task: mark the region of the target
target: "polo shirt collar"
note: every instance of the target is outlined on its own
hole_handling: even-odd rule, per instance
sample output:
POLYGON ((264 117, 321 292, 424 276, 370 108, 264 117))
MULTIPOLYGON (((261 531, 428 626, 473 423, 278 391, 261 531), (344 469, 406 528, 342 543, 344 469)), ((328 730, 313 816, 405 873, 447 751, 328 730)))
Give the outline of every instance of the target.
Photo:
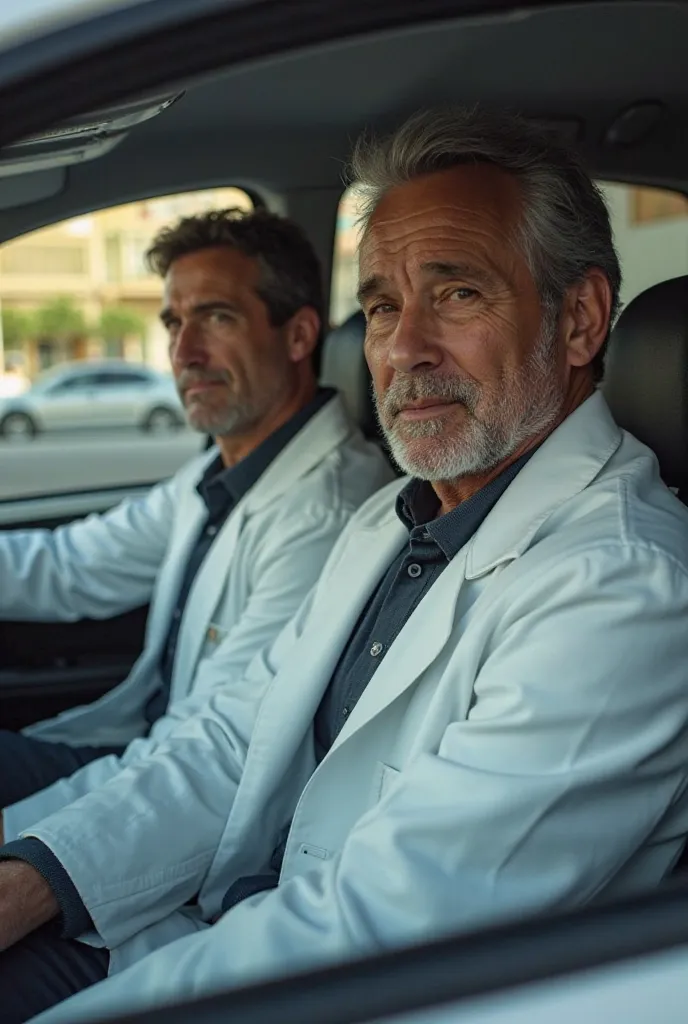
POLYGON ((197 490, 205 504, 212 519, 228 514, 248 492, 287 445, 315 414, 337 395, 333 388, 319 388, 314 398, 284 424, 265 439, 260 445, 234 466, 225 467, 220 456, 209 464, 197 486, 197 490))
POLYGON ((535 447, 521 456, 482 488, 450 512, 438 517, 440 501, 430 483, 413 477, 398 495, 396 506, 397 514, 410 533, 421 528, 428 533, 442 551, 447 559, 451 560, 475 533, 501 496, 535 452, 535 447))

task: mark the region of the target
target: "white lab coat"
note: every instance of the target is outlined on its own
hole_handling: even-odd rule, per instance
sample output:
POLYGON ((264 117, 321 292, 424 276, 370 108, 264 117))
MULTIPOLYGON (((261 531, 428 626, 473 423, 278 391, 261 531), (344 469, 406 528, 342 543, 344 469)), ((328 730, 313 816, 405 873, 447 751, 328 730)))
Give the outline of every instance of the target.
POLYGON ((85 939, 111 947, 111 978, 39 1018, 47 1024, 76 1021, 127 1008, 149 1006, 544 909, 569 907, 658 883, 677 857, 688 823, 688 514, 661 482, 653 453, 616 426, 599 392, 565 421, 537 451, 403 626, 324 761, 315 769, 311 720, 370 591, 408 538, 393 509, 397 484, 374 496, 354 518, 333 552, 313 594, 267 655, 252 663, 241 691, 219 692, 145 762, 31 830, 62 859, 90 911, 98 933, 85 939), (293 818, 279 888, 247 899, 208 928, 228 885, 240 875, 265 869, 281 828, 293 818), (254 724, 247 702, 255 680, 273 677, 254 724), (199 908, 183 905, 198 892, 199 908))
POLYGON ((11 617, 73 619, 109 616, 152 600, 144 651, 126 680, 94 704, 77 708, 27 729, 28 735, 76 744, 131 744, 122 759, 111 755, 87 765, 69 777, 4 810, 6 842, 20 831, 114 776, 120 767, 147 753, 185 717, 199 708, 214 690, 242 677, 253 656, 274 638, 293 615, 316 580, 331 549, 352 513, 374 492, 393 478, 391 469, 377 447, 365 441, 346 414, 338 395, 325 405, 287 445, 227 518, 195 579, 183 615, 173 673, 170 709, 143 739, 147 726, 144 715, 147 700, 160 684, 159 665, 187 558, 208 512, 195 487, 209 461, 217 457, 216 450, 195 460, 144 498, 125 502, 113 511, 56 531, 16 532, 0 536, 0 609, 11 617))

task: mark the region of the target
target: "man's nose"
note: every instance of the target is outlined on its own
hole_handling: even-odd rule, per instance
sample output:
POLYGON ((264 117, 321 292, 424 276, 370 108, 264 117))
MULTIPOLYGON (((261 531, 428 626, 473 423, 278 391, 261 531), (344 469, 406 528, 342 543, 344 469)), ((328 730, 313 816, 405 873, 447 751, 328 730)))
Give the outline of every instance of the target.
POLYGON ((173 367, 181 369, 189 366, 204 365, 207 360, 207 354, 202 333, 194 323, 189 321, 181 324, 171 346, 171 359, 173 367))
POLYGON ((388 363, 395 371, 407 373, 436 368, 442 361, 442 352, 432 325, 426 313, 421 310, 404 309, 398 317, 388 353, 388 363))

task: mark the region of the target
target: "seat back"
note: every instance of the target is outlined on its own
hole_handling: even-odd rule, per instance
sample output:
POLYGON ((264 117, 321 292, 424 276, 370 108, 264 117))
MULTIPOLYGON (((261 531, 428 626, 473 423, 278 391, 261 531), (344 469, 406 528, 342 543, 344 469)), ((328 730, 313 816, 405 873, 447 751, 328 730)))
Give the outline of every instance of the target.
MULTIPOLYGON (((645 291, 631 302, 621 316, 611 338, 603 391, 618 422, 651 448, 658 457, 663 478, 687 504, 688 492, 688 276, 683 276, 657 285, 645 291)), ((688 871, 688 846, 685 846, 673 872, 685 875, 688 871)), ((688 685, 688 664, 686 671, 688 685)))
POLYGON ((682 276, 651 287, 634 299, 621 315, 611 337, 602 389, 617 422, 653 450, 658 458, 663 479, 685 500, 688 495, 688 276, 682 276))
POLYGON ((380 431, 375 412, 371 379, 364 353, 365 319, 363 312, 358 310, 326 337, 323 347, 320 378, 323 385, 335 387, 339 390, 349 413, 359 426, 366 437, 376 440, 380 439, 380 431))

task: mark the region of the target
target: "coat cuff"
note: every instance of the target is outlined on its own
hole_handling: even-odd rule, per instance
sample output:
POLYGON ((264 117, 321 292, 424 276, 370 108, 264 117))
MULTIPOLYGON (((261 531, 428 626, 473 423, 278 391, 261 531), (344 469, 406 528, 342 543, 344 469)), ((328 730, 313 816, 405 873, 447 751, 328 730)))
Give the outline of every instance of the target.
POLYGON ((0 848, 0 860, 19 860, 29 864, 41 875, 51 888, 59 907, 61 918, 63 938, 75 938, 93 929, 92 919, 69 875, 55 854, 40 839, 28 837, 9 842, 0 848))

